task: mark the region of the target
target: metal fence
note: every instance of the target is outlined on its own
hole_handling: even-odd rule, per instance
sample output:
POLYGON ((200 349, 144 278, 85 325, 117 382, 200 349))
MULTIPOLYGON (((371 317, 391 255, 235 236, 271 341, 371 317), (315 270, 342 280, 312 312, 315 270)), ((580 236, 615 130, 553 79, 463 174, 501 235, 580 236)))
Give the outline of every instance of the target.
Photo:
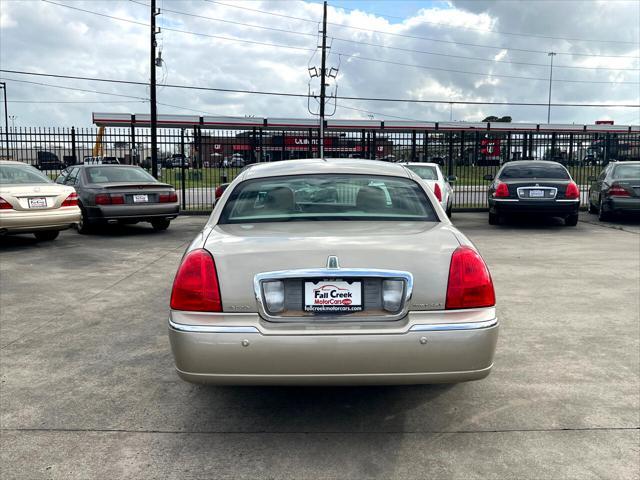
MULTIPOLYGON (((505 125, 500 130, 492 129, 452 128, 435 129, 327 128, 324 144, 326 157, 375 159, 396 162, 435 162, 441 164, 444 175, 454 175, 458 178, 454 185, 454 211, 487 209, 485 174, 495 174, 503 163, 520 159, 544 159, 558 161, 567 167, 582 190, 582 201, 585 206, 588 177, 596 175, 611 161, 640 160, 640 133, 637 129, 621 132, 574 131, 541 129, 525 131, 505 125)), ((210 213, 216 187, 232 180, 245 165, 257 162, 269 162, 314 157, 318 155, 318 128, 204 128, 200 125, 187 128, 162 128, 158 130, 158 179, 176 187, 184 213, 210 213)), ((62 169, 98 154, 104 161, 115 159, 120 163, 138 165, 151 171, 150 133, 148 128, 130 125, 126 127, 88 128, 24 128, 8 129, 9 152, 5 146, 6 133, 0 129, 0 158, 10 158, 33 165, 55 178, 62 169)))

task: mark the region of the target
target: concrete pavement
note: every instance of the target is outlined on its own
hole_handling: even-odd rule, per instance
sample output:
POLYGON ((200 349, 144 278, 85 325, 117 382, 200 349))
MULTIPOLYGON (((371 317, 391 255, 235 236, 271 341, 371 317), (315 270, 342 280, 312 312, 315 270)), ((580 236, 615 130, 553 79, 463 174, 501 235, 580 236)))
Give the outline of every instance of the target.
POLYGON ((167 305, 171 282, 183 250, 207 218, 179 217, 167 232, 155 233, 146 225, 117 228, 86 237, 69 230, 51 243, 37 243, 28 236, 0 239, 0 478, 105 478, 497 478, 594 478, 631 479, 639 476, 640 410, 640 230, 635 223, 602 225, 586 213, 577 227, 565 227, 553 220, 489 227, 485 214, 456 213, 453 221, 475 242, 489 264, 496 285, 501 330, 494 371, 486 380, 455 385, 349 388, 202 387, 183 383, 174 373, 166 332, 167 305))

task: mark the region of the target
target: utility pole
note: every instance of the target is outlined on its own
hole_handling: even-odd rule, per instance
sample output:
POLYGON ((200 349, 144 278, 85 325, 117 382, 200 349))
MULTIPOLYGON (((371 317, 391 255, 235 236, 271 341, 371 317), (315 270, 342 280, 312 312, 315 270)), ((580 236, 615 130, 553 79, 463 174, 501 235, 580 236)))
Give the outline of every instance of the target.
POLYGON ((321 73, 320 78, 321 82, 320 89, 320 131, 319 146, 320 158, 324 158, 324 135, 325 101, 326 85, 325 81, 326 71, 326 44, 327 22, 327 2, 325 0, 323 7, 323 17, 322 40, 321 65, 321 73))
POLYGON ((150 46, 150 97, 151 143, 151 156, 152 174, 154 178, 158 178, 158 163, 157 140, 157 116, 156 93, 156 23, 155 18, 160 13, 156 11, 156 0, 151 0, 151 16, 150 21, 151 25, 150 46))
POLYGON ((549 52, 548 55, 550 58, 550 71, 549 86, 548 107, 548 115, 547 122, 549 125, 550 121, 551 98, 552 87, 552 83, 553 63, 553 57, 557 54, 554 52, 549 52))
POLYGON ((0 86, 2 87, 4 96, 4 102, 5 124, 5 156, 9 159, 9 140, 8 119, 7 96, 7 90, 5 82, 0 82, 0 86))

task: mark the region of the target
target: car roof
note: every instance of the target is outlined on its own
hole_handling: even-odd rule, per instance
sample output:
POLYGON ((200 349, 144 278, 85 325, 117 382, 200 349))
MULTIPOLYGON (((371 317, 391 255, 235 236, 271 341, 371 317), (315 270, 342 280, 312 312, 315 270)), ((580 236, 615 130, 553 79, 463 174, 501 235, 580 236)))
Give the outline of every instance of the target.
POLYGON ((33 165, 23 162, 11 160, 0 160, 0 164, 5 165, 24 165, 31 166, 33 165))
POLYGON ((289 160, 256 164, 243 172, 243 180, 255 178, 278 176, 310 174, 327 174, 332 173, 355 174, 372 174, 386 176, 409 177, 406 167, 400 164, 373 160, 339 158, 314 158, 308 159, 289 160))
POLYGON ((104 163, 98 164, 90 164, 78 163, 80 164, 70 165, 66 168, 73 168, 77 167, 80 168, 101 167, 133 167, 142 168, 137 165, 121 164, 108 164, 104 163))
POLYGON ((505 167, 516 165, 533 166, 539 165, 537 166, 544 166, 555 165, 559 166, 564 167, 561 163, 553 161, 547 160, 514 160, 516 161, 511 161, 504 164, 504 168, 505 167))
POLYGON ((436 163, 430 162, 402 162, 401 165, 408 166, 425 166, 434 167, 438 167, 440 166, 436 163))

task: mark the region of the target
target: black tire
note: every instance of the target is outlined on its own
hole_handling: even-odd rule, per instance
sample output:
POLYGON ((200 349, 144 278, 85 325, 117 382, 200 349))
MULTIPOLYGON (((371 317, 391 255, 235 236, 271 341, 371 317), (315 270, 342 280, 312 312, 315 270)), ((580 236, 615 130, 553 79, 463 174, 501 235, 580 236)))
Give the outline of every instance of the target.
POLYGON ((452 205, 450 205, 446 211, 446 213, 449 219, 453 218, 452 217, 452 205))
POLYGON ((57 238, 58 237, 60 232, 57 230, 47 230, 49 231, 45 231, 35 232, 34 235, 38 241, 51 241, 57 238))
POLYGON ((598 212, 598 217, 599 221, 607 221, 611 219, 611 213, 605 210, 603 204, 602 199, 600 196, 598 212))
POLYGON ((87 234, 91 233, 93 227, 88 218, 85 209, 81 207, 81 220, 77 223, 76 227, 77 231, 81 234, 87 234))
POLYGON ((590 194, 589 193, 588 202, 588 211, 590 214, 594 214, 597 213, 597 209, 596 208, 591 202, 590 198, 590 194))
POLYGON ((151 224, 154 230, 159 231, 167 230, 170 225, 170 220, 168 219, 157 219, 151 221, 151 224))
POLYGON ((565 226, 576 226, 578 222, 578 218, 579 218, 578 214, 572 214, 565 218, 565 226))
POLYGON ((491 225, 499 225, 500 221, 499 215, 495 214, 490 212, 489 215, 488 219, 488 223, 491 225))

